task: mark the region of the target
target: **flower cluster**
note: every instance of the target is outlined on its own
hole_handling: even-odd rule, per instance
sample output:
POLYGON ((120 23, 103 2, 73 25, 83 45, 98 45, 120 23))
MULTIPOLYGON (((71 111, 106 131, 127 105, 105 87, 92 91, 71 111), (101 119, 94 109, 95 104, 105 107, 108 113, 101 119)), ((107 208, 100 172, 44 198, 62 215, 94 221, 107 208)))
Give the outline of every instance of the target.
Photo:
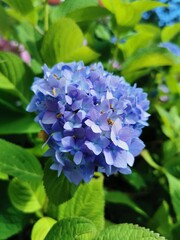
POLYGON ((0 35, 0 51, 9 51, 14 53, 18 55, 19 55, 19 56, 25 63, 30 64, 31 58, 29 53, 27 52, 22 44, 18 44, 17 42, 13 41, 8 41, 3 38, 0 35))
POLYGON ((171 25, 175 23, 180 21, 180 0, 160 0, 160 2, 167 4, 169 5, 166 7, 158 7, 152 11, 144 13, 143 18, 145 19, 149 19, 154 11, 154 13, 155 13, 158 18, 159 27, 160 26, 162 26, 171 25))
POLYGON ((46 155, 53 157, 54 162, 50 169, 57 170, 59 175, 63 172, 70 181, 76 184, 83 180, 88 183, 93 176, 95 171, 103 172, 109 175, 118 172, 126 174, 132 173, 130 169, 134 162, 134 157, 138 155, 144 147, 144 143, 139 138, 143 127, 147 125, 149 102, 146 95, 141 88, 137 88, 136 85, 131 86, 122 78, 105 71, 101 63, 86 66, 81 62, 73 62, 71 63, 60 63, 49 69, 45 64, 43 68, 44 74, 44 78, 35 78, 32 89, 35 94, 27 108, 29 112, 37 112, 38 114, 35 120, 39 123, 48 136, 47 142, 49 149, 46 155))

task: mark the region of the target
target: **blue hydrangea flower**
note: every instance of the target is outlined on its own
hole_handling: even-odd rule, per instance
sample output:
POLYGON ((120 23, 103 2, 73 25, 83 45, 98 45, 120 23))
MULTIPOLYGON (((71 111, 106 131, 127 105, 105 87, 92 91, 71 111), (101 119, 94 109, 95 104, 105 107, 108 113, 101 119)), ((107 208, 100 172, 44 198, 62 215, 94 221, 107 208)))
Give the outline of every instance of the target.
POLYGON ((44 74, 44 78, 35 78, 32 88, 34 95, 30 103, 27 107, 27 111, 37 113, 35 120, 42 128, 48 136, 46 143, 50 147, 45 156, 51 156, 54 162, 50 168, 57 171, 58 175, 63 174, 73 183, 78 184, 82 180, 86 182, 90 181, 96 171, 102 172, 109 175, 119 172, 125 174, 132 173, 130 168, 134 162, 134 157, 138 155, 144 147, 144 143, 139 138, 143 127, 147 125, 149 102, 146 95, 141 88, 137 88, 136 85, 132 86, 121 77, 116 76, 104 70, 101 63, 86 66, 81 62, 74 62, 70 63, 60 63, 49 69, 45 64, 43 68, 44 74))
POLYGON ((171 25, 175 23, 180 21, 180 0, 160 0, 160 2, 167 4, 168 4, 168 7, 158 7, 152 11, 146 12, 143 14, 143 18, 147 20, 150 18, 153 12, 155 13, 158 19, 158 23, 160 27, 161 26, 171 25))

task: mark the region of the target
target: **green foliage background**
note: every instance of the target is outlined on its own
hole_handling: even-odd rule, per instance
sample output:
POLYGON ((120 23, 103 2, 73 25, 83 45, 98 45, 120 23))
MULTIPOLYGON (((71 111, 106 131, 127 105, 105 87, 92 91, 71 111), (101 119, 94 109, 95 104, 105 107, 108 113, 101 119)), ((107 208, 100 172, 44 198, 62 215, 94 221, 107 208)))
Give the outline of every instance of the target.
POLYGON ((70 240, 74 239, 85 240, 117 240, 164 239, 175 240, 180 239, 180 112, 180 57, 175 56, 166 49, 158 45, 163 42, 170 42, 180 45, 180 23, 160 28, 154 23, 144 23, 141 17, 143 12, 150 10, 163 4, 159 2, 147 0, 132 1, 110 0, 67 0, 63 3, 54 6, 49 4, 47 0, 1 0, 0 5, 0 35, 8 41, 12 40, 24 45, 31 56, 31 64, 25 64, 20 57, 14 53, 6 51, 0 51, 0 157, 0 239, 18 239, 47 240, 57 239, 70 240), (30 89, 34 76, 42 76, 41 67, 45 62, 50 68, 56 63, 62 61, 66 62, 83 60, 87 64, 94 62, 101 61, 107 70, 123 77, 132 84, 136 83, 147 92, 151 103, 149 126, 143 132, 142 138, 146 144, 146 148, 136 160, 132 174, 128 176, 118 175, 107 177, 97 174, 89 184, 82 184, 76 187, 68 182, 64 176, 57 177, 57 173, 49 170, 49 161, 42 156, 47 148, 41 149, 43 142, 38 136, 40 128, 33 120, 35 116, 27 113, 25 109, 32 96, 30 89))

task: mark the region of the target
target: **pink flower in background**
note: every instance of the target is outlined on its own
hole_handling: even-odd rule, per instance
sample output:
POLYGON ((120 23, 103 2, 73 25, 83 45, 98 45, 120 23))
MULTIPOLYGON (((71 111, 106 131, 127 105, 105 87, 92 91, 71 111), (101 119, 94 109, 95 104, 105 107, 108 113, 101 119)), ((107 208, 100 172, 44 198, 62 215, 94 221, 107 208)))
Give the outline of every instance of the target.
POLYGON ((25 63, 30 64, 31 58, 30 54, 28 52, 24 47, 22 44, 18 44, 18 43, 14 41, 10 41, 6 40, 0 36, 0 51, 9 51, 14 53, 20 56, 20 57, 25 63))

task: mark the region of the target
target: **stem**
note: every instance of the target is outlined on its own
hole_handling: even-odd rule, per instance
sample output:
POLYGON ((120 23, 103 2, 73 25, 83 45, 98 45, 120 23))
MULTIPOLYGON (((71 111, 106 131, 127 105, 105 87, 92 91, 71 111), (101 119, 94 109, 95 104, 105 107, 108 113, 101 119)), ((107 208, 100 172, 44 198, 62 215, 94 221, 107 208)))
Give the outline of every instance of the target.
POLYGON ((46 0, 45 3, 45 8, 44 23, 44 31, 47 32, 49 27, 49 8, 48 1, 46 0))

